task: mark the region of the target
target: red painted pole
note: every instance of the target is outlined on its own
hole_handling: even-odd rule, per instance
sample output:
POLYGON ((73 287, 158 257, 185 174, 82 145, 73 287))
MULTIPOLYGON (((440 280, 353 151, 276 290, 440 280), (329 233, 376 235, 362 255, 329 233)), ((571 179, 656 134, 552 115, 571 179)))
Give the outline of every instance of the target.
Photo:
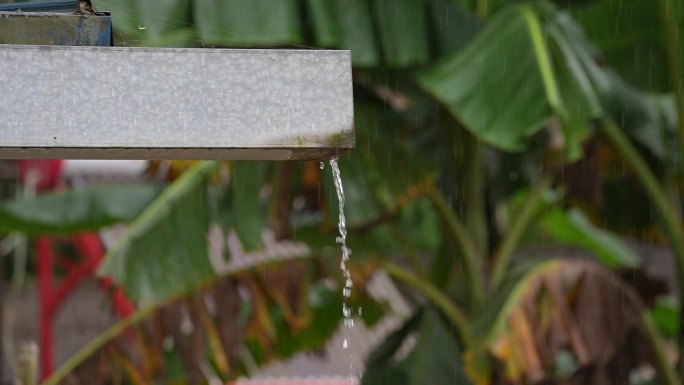
POLYGON ((41 379, 53 372, 54 364, 53 358, 54 340, 52 325, 52 308, 54 257, 52 241, 49 237, 43 236, 37 239, 36 247, 37 257, 37 267, 39 298, 39 331, 40 363, 41 379))
MULTIPOLYGON (((53 240, 46 236, 38 238, 36 245, 38 285, 39 297, 39 338, 41 378, 46 378, 54 369, 54 338, 52 321, 61 305, 72 291, 85 279, 94 275, 105 254, 104 246, 96 233, 83 233, 72 236, 70 240, 74 245, 81 257, 79 262, 72 262, 63 258, 61 267, 67 272, 57 285, 54 280, 54 271, 57 260, 53 247, 53 240)), ((124 318, 135 312, 135 307, 124 295, 120 288, 114 288, 111 299, 114 310, 117 316, 124 318)), ((102 289, 108 291, 114 287, 110 278, 105 278, 100 281, 102 289)))

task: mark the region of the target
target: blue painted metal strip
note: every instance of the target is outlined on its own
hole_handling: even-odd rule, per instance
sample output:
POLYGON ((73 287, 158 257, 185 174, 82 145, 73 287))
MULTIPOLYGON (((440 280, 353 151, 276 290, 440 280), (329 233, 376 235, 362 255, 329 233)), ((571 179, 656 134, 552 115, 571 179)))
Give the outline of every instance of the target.
POLYGON ((61 13, 0 12, 0 44, 45 45, 97 46, 112 46, 112 25, 110 16, 65 14, 61 13))
POLYGON ((0 11, 11 12, 17 11, 28 12, 74 12, 76 8, 77 0, 53 0, 51 1, 33 1, 4 4, 0 4, 0 11))

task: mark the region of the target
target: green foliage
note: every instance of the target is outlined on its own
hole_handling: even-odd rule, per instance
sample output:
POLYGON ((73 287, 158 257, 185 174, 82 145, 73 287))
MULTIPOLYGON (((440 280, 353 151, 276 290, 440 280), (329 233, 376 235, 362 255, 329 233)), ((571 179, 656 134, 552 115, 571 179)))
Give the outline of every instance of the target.
POLYGON ((424 3, 420 0, 375 0, 373 4, 377 21, 378 35, 383 40, 382 52, 387 64, 393 67, 402 67, 413 64, 422 64, 428 60, 428 49, 424 9, 424 3))
POLYGON ((672 296, 664 296, 658 298, 654 306, 651 311, 652 316, 658 328, 664 335, 672 337, 676 336, 678 329, 680 313, 678 303, 676 298, 672 296))
MULTIPOLYGON (((434 169, 413 146, 387 129, 394 116, 371 106, 357 105, 356 112, 356 151, 344 155, 340 158, 339 165, 343 176, 346 199, 345 213, 348 225, 357 226, 378 220, 382 215, 393 214, 422 194, 426 185, 431 184, 434 179, 434 169)), ((326 168, 324 180, 327 202, 330 212, 329 218, 336 223, 338 216, 338 205, 330 169, 326 168)))
POLYGON ((232 176, 231 180, 232 198, 232 203, 235 229, 243 244, 244 250, 253 250, 262 247, 262 232, 265 222, 264 212, 261 202, 261 190, 266 176, 267 164, 258 162, 237 162, 232 164, 232 176))
POLYGON ((510 273, 496 292, 492 294, 488 302, 478 314, 473 321, 469 332, 473 340, 476 341, 479 347, 485 346, 493 344, 500 335, 505 331, 507 316, 514 310, 525 293, 525 289, 532 281, 536 277, 552 271, 557 266, 556 261, 548 261, 540 263, 530 263, 516 267, 510 273))
MULTIPOLYGON (((323 347, 325 341, 329 339, 337 329, 342 302, 339 292, 322 286, 322 285, 311 286, 308 292, 308 300, 313 312, 311 326, 293 332, 284 321, 278 322, 278 326, 277 331, 278 335, 276 348, 280 356, 284 357, 288 357, 300 351, 306 350, 310 350, 323 347)), ((277 315, 274 319, 278 321, 279 309, 274 309, 277 315)))
POLYGON ((366 371, 362 381, 362 385, 399 384, 411 385, 426 384, 458 384, 462 385, 471 384, 460 366, 452 364, 460 359, 460 353, 459 344, 437 312, 429 308, 418 312, 396 331, 387 337, 385 341, 372 352, 368 358, 366 371), (418 339, 409 353, 402 352, 406 356, 400 357, 401 351, 411 335, 418 339))
MULTIPOLYGON (((549 237, 558 244, 581 249, 593 255, 599 261, 610 268, 635 268, 641 265, 641 257, 637 254, 619 237, 593 224, 581 210, 574 208, 565 209, 559 206, 559 193, 552 191, 547 191, 536 209, 537 213, 537 227, 540 232, 537 236, 549 237)), ((530 193, 523 191, 514 196, 505 207, 500 209, 499 217, 507 222, 511 221, 519 215, 522 203, 530 193)), ((502 227, 509 227, 510 223, 504 223, 502 227)))
POLYGON ((152 3, 134 0, 110 1, 94 0, 93 4, 96 9, 110 12, 114 17, 117 30, 127 35, 135 41, 139 39, 157 39, 166 34, 174 33, 178 30, 186 28, 190 25, 190 2, 182 0, 165 0, 152 3))
POLYGON ((113 12, 115 28, 128 37, 120 42, 129 45, 141 45, 148 40, 173 45, 249 47, 268 46, 304 47, 313 45, 322 47, 352 50, 354 66, 368 68, 384 64, 390 67, 401 68, 424 64, 434 58, 430 42, 437 39, 441 53, 464 45, 479 28, 479 21, 457 4, 444 0, 403 0, 399 1, 339 0, 287 0, 274 3, 263 0, 245 2, 237 1, 199 0, 193 3, 175 0, 150 3, 129 0, 114 3, 101 0, 95 0, 96 8, 113 12), (185 30, 182 37, 177 35, 180 30, 185 30))
POLYGON ((355 66, 368 67, 377 65, 380 59, 370 8, 370 2, 366 0, 334 0, 322 1, 315 8, 314 4, 321 1, 310 0, 311 13, 316 34, 316 43, 326 47, 352 50, 352 60, 355 66), (315 10, 323 8, 323 13, 315 10))
MULTIPOLYGON (((606 285, 597 294, 610 294, 615 286, 637 315, 644 307, 630 290, 593 264, 574 265, 555 258, 535 265, 512 266, 512 256, 521 243, 532 238, 583 249, 608 268, 638 268, 642 262, 629 245, 575 203, 572 188, 549 190, 552 181, 560 183, 566 162, 581 159, 586 141, 606 145, 595 137, 598 127, 616 151, 604 151, 630 164, 662 217, 676 248, 684 248, 681 216, 677 206, 681 156, 673 145, 679 119, 673 95, 642 92, 676 90, 665 68, 667 47, 657 26, 662 18, 656 6, 639 0, 597 0, 580 2, 513 2, 502 0, 345 0, 223 1, 215 0, 146 2, 129 0, 114 4, 101 2, 97 8, 111 10, 121 40, 126 44, 294 48, 313 46, 351 50, 354 68, 356 148, 339 160, 345 187, 347 226, 359 292, 376 267, 384 269, 410 296, 428 302, 370 355, 363 384, 396 383, 485 384, 503 376, 516 383, 542 373, 549 382, 553 374, 521 362, 522 339, 529 354, 533 345, 525 330, 572 328, 558 318, 568 297, 592 288, 589 275, 606 285), (535 324, 525 311, 547 317, 535 324), (554 292, 570 281, 569 295, 554 292), (669 181, 666 195, 656 176, 669 181), (665 169, 656 173, 648 166, 657 164, 665 169), (529 193, 529 181, 542 181, 529 193)), ((312 254, 301 275, 286 269, 297 290, 276 279, 261 277, 264 261, 222 273, 238 276, 250 294, 241 305, 240 325, 249 331, 242 344, 258 364, 322 346, 340 323, 340 293, 325 285, 338 278, 338 251, 334 242, 339 208, 329 168, 317 175, 308 165, 269 168, 265 163, 234 162, 229 165, 228 187, 210 177, 217 164, 203 161, 183 175, 154 200, 158 188, 68 193, 0 206, 0 230, 59 233, 95 228, 135 218, 128 233, 111 252, 101 269, 141 304, 156 304, 200 290, 219 276, 209 261, 206 240, 211 222, 220 224, 223 234, 235 231, 246 251, 263 251, 263 230, 279 226, 280 236, 308 243, 312 254), (97 202, 82 208, 75 199, 97 202), (291 303, 304 298, 306 307, 291 303)), ((652 313, 660 329, 670 336, 682 328, 679 310, 660 301, 652 313)), ((367 323, 377 322, 385 310, 366 295, 352 301, 363 306, 367 323)), ((657 354, 661 336, 650 333, 648 317, 635 321, 657 354)), ((662 356, 657 363, 664 384, 679 383, 662 356)), ((603 358, 577 364, 602 366, 603 358)), ((608 196, 601 180, 597 188, 608 196)))
POLYGON ((431 22, 428 26, 432 32, 433 40, 436 44, 440 55, 457 52, 464 48, 482 29, 483 22, 473 14, 465 10, 462 3, 446 0, 434 0, 428 2, 428 11, 431 16, 431 22))
POLYGON ((668 87, 668 79, 666 66, 665 49, 662 39, 662 30, 655 27, 661 25, 659 10, 657 4, 636 0, 617 1, 606 0, 589 2, 584 6, 574 7, 573 14, 591 40, 601 51, 603 58, 610 67, 618 71, 623 78, 633 84, 645 90, 654 91, 665 91, 668 87))
POLYGON ((435 250, 440 246, 441 242, 439 223, 438 217, 428 199, 423 197, 413 203, 400 212, 399 217, 400 223, 404 231, 405 236, 409 243, 422 250, 435 250))
POLYGON ((540 68, 542 59, 535 54, 532 33, 542 32, 531 30, 531 25, 538 25, 538 21, 527 5, 506 9, 488 23, 484 30, 463 50, 424 74, 421 81, 428 91, 435 95, 468 129, 490 143, 506 150, 522 150, 528 137, 541 129, 550 116, 552 109, 547 97, 540 68))
POLYGON ((206 188, 209 175, 216 167, 216 162, 201 162, 184 174, 159 196, 132 224, 128 232, 109 252, 105 260, 99 269, 99 274, 112 277, 115 282, 123 287, 127 296, 144 305, 160 302, 183 293, 194 290, 202 283, 216 276, 209 259, 207 249, 207 235, 209 227, 209 218, 206 188))
POLYGON ((556 241, 562 244, 583 249, 591 253, 600 261, 608 267, 617 268, 639 267, 642 259, 617 236, 592 224, 586 216, 579 209, 571 209, 566 211, 556 208, 547 213, 541 221, 540 227, 556 241))
POLYGON ((564 130, 568 157, 575 159, 581 154, 580 143, 587 136, 587 120, 597 117, 600 111, 597 98, 590 86, 579 59, 564 31, 563 24, 547 15, 548 9, 538 9, 528 5, 520 5, 506 8, 497 14, 480 34, 466 48, 447 59, 421 76, 421 84, 443 104, 471 132, 483 140, 503 150, 518 151, 525 149, 530 137, 545 127, 554 115, 558 118, 564 130), (545 41, 543 23, 547 24, 549 40, 545 41))
POLYGON ((117 185, 97 185, 60 192, 39 194, 36 198, 28 199, 21 198, 0 204, 0 231, 7 233, 12 232, 21 232, 32 235, 51 234, 68 234, 81 231, 96 230, 120 222, 129 222, 136 218, 155 198, 162 190, 164 186, 152 184, 121 184, 117 185))
POLYGON ((194 2, 193 12, 200 39, 206 44, 212 45, 245 46, 276 45, 298 43, 303 41, 298 12, 298 5, 296 0, 286 0, 275 2, 267 0, 253 0, 246 2, 239 0, 199 0, 194 2))

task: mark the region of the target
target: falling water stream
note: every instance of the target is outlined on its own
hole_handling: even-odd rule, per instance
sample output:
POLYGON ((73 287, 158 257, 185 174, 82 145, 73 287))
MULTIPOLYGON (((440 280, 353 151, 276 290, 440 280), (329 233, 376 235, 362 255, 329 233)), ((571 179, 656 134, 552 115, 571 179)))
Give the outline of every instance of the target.
MULTIPOLYGON (((345 328, 354 328, 354 323, 352 308, 348 305, 348 300, 351 296, 353 284, 350 272, 347 266, 352 251, 347 247, 346 242, 347 232, 345 215, 344 211, 345 199, 344 191, 339 167, 336 159, 331 159, 330 164, 332 170, 333 178, 339 204, 339 209, 338 228, 339 234, 335 241, 341 246, 342 255, 340 262, 340 268, 344 282, 342 293, 342 310, 345 328)), ((351 352, 349 359, 349 371, 348 376, 350 385, 354 383, 355 377, 351 352)), ((349 339, 345 337, 342 344, 342 348, 346 350, 350 348, 349 339)), ((324 163, 321 163, 322 168, 324 163)))

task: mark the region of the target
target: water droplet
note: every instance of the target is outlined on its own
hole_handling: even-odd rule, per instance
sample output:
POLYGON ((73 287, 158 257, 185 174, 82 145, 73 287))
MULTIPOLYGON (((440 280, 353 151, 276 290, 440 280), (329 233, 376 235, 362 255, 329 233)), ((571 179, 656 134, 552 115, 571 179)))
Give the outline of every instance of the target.
MULTIPOLYGON (((339 236, 334 240, 340 245, 342 256, 340 259, 340 268, 345 284, 342 291, 343 296, 342 301, 342 307, 344 319, 344 325, 348 328, 354 328, 354 320, 352 317, 353 310, 347 303, 348 298, 351 298, 353 283, 351 279, 351 274, 346 263, 349 259, 352 251, 347 247, 346 242, 347 232, 345 214, 344 212, 345 198, 340 172, 336 159, 331 159, 330 163, 339 206, 339 213, 338 224, 339 236)), ((351 385, 355 383, 353 366, 350 356, 349 380, 351 385)), ((345 350, 349 348, 349 343, 346 337, 343 342, 343 347, 345 350)), ((323 162, 320 169, 324 168, 323 162)))

